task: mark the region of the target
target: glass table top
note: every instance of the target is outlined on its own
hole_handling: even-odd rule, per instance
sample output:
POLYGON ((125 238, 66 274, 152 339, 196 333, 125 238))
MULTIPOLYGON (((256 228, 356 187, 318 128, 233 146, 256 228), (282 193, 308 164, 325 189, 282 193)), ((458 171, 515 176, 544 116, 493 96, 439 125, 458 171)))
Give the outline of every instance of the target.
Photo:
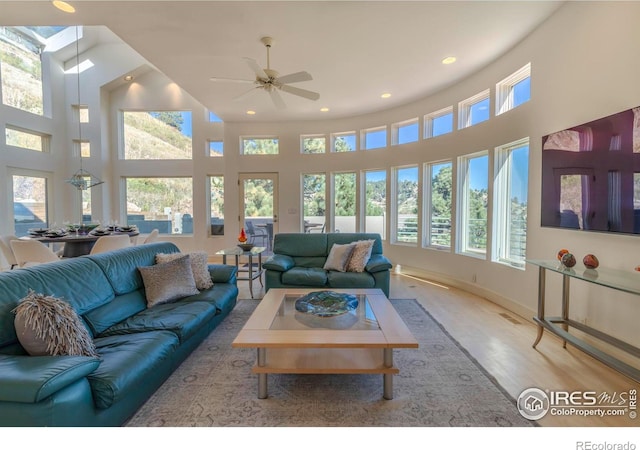
POLYGON ((360 294, 352 296, 357 299, 357 306, 342 313, 325 316, 318 315, 311 312, 302 312, 296 309, 296 302, 302 297, 299 295, 285 295, 273 320, 270 327, 271 330, 307 330, 311 329, 340 330, 380 330, 379 325, 366 295, 360 294))
POLYGON ((236 247, 220 250, 215 253, 218 255, 245 255, 247 254, 258 255, 262 253, 266 250, 266 247, 260 247, 256 246, 246 251, 239 247, 236 247))
POLYGON ((640 272, 631 269, 627 271, 601 267, 594 269, 586 268, 582 263, 577 263, 574 267, 570 268, 565 267, 556 260, 533 260, 527 260, 528 263, 574 278, 626 292, 640 295, 640 272))

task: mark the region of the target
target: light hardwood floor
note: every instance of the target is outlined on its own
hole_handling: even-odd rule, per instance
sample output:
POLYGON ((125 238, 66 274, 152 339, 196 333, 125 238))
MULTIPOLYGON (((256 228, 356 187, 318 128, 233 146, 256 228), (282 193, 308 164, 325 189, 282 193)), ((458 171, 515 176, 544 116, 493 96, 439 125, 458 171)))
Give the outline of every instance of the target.
MULTIPOLYGON (((640 390, 639 384, 600 363, 577 349, 569 346, 565 349, 560 339, 546 332, 536 349, 531 348, 538 331, 531 318, 523 318, 487 300, 467 292, 425 280, 394 273, 391 277, 390 297, 400 299, 416 298, 431 314, 497 381, 513 398, 517 398, 524 389, 536 387, 546 391, 594 391, 598 394, 628 393, 632 389, 640 390)), ((549 413, 537 423, 546 427, 640 427, 640 418, 631 419, 628 414, 622 417, 553 416, 549 413)), ((239 281, 240 298, 250 298, 247 281, 239 281)), ((254 280, 254 298, 261 298, 265 293, 258 281, 254 280)))

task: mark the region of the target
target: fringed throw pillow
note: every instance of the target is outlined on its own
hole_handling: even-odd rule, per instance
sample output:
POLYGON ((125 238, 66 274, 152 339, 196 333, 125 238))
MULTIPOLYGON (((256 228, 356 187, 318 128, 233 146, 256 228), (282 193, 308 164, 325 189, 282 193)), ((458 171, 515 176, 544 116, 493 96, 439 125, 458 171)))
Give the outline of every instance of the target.
POLYGON ((372 249, 375 242, 374 240, 361 240, 353 243, 355 247, 347 264, 346 271, 351 272, 363 272, 370 258, 372 253, 372 249))
POLYGON ((30 289, 27 296, 23 298, 13 311, 16 316, 14 322, 17 336, 20 343, 31 356, 55 356, 62 355, 99 357, 95 345, 87 329, 79 316, 70 304, 58 298, 37 293, 30 289))

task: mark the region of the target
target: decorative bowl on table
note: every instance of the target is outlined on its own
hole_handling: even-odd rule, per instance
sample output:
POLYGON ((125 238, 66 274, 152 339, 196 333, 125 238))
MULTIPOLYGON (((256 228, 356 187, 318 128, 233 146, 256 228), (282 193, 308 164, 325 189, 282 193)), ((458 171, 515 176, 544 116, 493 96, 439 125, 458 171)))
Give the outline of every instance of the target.
POLYGON ((43 235, 49 231, 49 229, 47 228, 33 228, 35 229, 30 229, 28 230, 29 234, 35 236, 39 236, 43 235))
POLYGON ((321 317, 331 317, 341 315, 354 310, 358 307, 359 301, 355 295, 330 291, 316 291, 308 294, 296 300, 295 305, 295 309, 302 313, 306 313, 321 317))
POLYGON ((90 234, 98 236, 110 235, 112 233, 108 230, 99 228, 90 232, 90 234))
POLYGON ((42 235, 50 238, 54 238, 63 237, 67 235, 67 232, 63 230, 49 230, 42 235))
POLYGON ((236 245, 244 251, 249 251, 254 247, 253 244, 244 243, 240 243, 236 245))
POLYGON ((121 226, 117 227, 117 230, 123 232, 130 232, 134 230, 134 227, 132 226, 121 226))

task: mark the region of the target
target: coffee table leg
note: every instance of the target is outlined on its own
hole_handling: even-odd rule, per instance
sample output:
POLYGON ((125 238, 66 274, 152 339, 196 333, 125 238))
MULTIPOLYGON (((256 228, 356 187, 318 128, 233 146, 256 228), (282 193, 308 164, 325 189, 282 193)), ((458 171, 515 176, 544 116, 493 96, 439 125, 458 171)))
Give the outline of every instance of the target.
MULTIPOLYGON (((264 399, 268 397, 267 388, 267 373, 258 373, 258 399, 264 399)), ((257 351, 258 366, 265 366, 266 362, 266 348, 258 348, 257 351)))
MULTIPOLYGON (((393 374, 383 374, 383 398, 387 400, 393 399, 393 374)), ((393 349, 389 348, 385 348, 383 351, 384 367, 393 367, 393 349)))

